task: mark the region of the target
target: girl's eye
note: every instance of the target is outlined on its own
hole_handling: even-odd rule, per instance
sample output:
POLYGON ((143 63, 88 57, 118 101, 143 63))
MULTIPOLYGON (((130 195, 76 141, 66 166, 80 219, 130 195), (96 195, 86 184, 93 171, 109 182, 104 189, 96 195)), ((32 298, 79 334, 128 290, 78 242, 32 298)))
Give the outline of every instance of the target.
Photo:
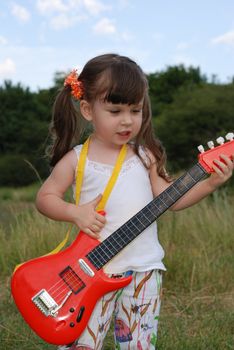
POLYGON ((110 113, 115 114, 119 113, 121 111, 117 110, 110 110, 110 113))
POLYGON ((131 111, 134 113, 140 113, 141 111, 141 109, 136 109, 131 111))

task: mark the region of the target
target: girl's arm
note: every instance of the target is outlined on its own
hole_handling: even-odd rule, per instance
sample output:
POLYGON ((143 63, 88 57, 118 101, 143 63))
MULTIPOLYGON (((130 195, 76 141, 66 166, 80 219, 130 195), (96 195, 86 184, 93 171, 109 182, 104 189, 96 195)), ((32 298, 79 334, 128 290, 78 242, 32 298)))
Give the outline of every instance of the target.
MULTIPOLYGON (((223 161, 218 160, 214 160, 214 164, 213 166, 214 172, 206 179, 198 183, 192 188, 175 203, 171 208, 171 210, 179 210, 184 209, 193 205, 197 203, 202 199, 208 195, 213 192, 220 186, 226 182, 232 175, 234 167, 234 165, 230 158, 224 155, 219 156, 223 161)), ((154 162, 150 169, 150 176, 152 188, 154 195, 157 196, 163 191, 171 185, 162 178, 157 174, 156 163, 154 162)), ((234 159, 234 154, 231 158, 234 159)))
POLYGON ((46 216, 54 220, 71 222, 75 224, 83 231, 95 238, 99 238, 99 233, 105 223, 105 218, 94 210, 103 196, 99 195, 92 201, 86 204, 78 206, 72 203, 69 203, 64 200, 64 195, 67 190, 72 184, 74 180, 76 164, 77 160, 75 152, 72 150, 65 155, 55 166, 51 174, 41 187, 37 195, 36 202, 36 206, 39 211, 46 216))

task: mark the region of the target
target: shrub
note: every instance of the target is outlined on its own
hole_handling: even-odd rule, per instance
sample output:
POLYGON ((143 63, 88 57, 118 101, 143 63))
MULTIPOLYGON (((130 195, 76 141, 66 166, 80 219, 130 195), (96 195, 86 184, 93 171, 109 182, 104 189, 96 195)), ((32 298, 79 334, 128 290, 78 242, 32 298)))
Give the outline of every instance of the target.
POLYGON ((36 158, 31 156, 29 157, 25 155, 21 154, 7 154, 0 157, 0 186, 24 186, 32 183, 39 180, 37 178, 45 178, 48 174, 48 166, 45 160, 36 158))

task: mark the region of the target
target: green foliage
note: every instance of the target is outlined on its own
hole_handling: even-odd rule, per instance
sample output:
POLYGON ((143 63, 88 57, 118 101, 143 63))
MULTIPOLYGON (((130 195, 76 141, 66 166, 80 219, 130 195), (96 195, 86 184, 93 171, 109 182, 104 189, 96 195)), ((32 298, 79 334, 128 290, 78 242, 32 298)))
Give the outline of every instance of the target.
POLYGON ((49 124, 51 103, 49 103, 52 95, 51 91, 40 91, 37 93, 31 93, 28 88, 25 88, 18 84, 14 87, 11 82, 6 81, 0 89, 0 185, 11 185, 20 186, 35 182, 37 178, 35 173, 38 172, 40 177, 44 177, 48 175, 48 165, 44 158, 45 147, 49 124), (32 168, 37 169, 34 172, 32 168))
POLYGON ((30 92, 28 88, 24 88, 19 84, 14 86, 9 82, 5 82, 4 86, 0 88, 0 153, 20 153, 31 154, 37 150, 39 146, 45 141, 45 135, 48 129, 48 113, 46 119, 45 117, 46 113, 44 109, 37 99, 37 95, 30 92))
POLYGON ((186 68, 182 65, 177 66, 169 66, 166 71, 158 72, 148 75, 149 89, 151 101, 152 109, 153 116, 157 116, 164 108, 167 105, 173 102, 174 98, 174 95, 180 87, 184 86, 188 89, 190 89, 194 86, 200 85, 206 82, 206 77, 200 74, 200 68, 194 68, 192 67, 186 68))
POLYGON ((3 186, 24 186, 39 180, 41 176, 45 177, 49 173, 48 169, 48 165, 45 159, 36 159, 27 155, 21 154, 12 154, 6 154, 0 157, 0 184, 3 186))
POLYGON ((234 85, 210 85, 209 84, 189 89, 182 87, 174 97, 174 101, 166 107, 159 117, 154 120, 157 135, 163 142, 167 152, 169 162, 175 170, 186 168, 195 162, 198 155, 197 146, 201 144, 206 145, 207 141, 214 140, 219 136, 225 136, 227 132, 233 131, 233 126, 234 106, 233 102, 234 98, 234 85))

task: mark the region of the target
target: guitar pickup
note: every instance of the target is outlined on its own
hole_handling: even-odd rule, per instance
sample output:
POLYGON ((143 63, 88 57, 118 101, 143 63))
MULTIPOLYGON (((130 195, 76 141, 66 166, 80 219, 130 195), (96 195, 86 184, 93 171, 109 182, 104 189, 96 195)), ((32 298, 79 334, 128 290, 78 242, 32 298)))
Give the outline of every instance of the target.
POLYGON ((34 303, 43 314, 47 316, 54 316, 54 311, 58 309, 59 306, 58 305, 55 301, 45 289, 43 289, 33 297, 32 300, 34 303))

